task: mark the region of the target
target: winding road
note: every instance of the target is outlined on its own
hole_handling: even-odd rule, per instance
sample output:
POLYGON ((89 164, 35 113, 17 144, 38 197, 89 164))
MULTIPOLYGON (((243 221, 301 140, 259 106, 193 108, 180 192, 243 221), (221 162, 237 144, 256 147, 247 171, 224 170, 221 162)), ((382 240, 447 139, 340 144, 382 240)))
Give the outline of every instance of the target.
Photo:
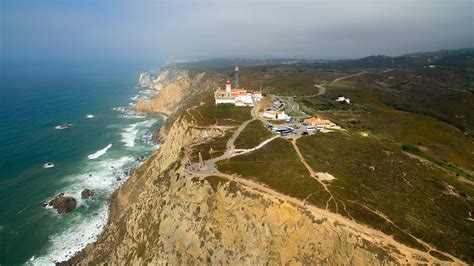
POLYGON ((337 78, 328 84, 315 84, 314 87, 316 87, 320 90, 319 91, 316 95, 306 96, 309 97, 315 97, 320 96, 325 94, 327 89, 326 88, 325 86, 327 85, 331 85, 343 80, 346 79, 356 76, 361 75, 367 73, 367 71, 363 71, 358 73, 350 75, 337 78))

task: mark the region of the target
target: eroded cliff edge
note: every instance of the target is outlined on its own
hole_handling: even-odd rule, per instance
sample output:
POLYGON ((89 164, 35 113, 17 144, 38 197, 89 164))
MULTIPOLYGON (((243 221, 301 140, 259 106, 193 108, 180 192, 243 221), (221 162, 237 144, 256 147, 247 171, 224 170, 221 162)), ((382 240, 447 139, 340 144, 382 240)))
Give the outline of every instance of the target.
POLYGON ((429 255, 382 238, 375 237, 362 226, 354 226, 341 217, 320 212, 314 212, 275 196, 234 181, 230 181, 218 176, 196 176, 185 170, 185 151, 189 146, 225 134, 218 127, 202 128, 183 116, 186 109, 199 103, 201 98, 212 91, 220 76, 208 73, 186 73, 186 77, 174 79, 164 86, 156 99, 145 104, 156 107, 140 110, 170 114, 162 133, 163 146, 141 168, 137 170, 125 185, 115 192, 111 202, 111 210, 109 223, 100 239, 68 262, 72 264, 95 264, 100 263, 123 264, 156 264, 160 263, 183 264, 293 264, 350 264, 365 265, 370 264, 441 263, 429 255))

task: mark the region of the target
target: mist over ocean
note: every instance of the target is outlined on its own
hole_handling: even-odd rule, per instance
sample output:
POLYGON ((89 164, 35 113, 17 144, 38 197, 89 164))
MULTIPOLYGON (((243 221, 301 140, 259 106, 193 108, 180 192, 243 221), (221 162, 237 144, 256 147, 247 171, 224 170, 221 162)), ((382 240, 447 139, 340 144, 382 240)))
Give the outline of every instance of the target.
POLYGON ((161 116, 142 116, 129 111, 130 104, 139 99, 149 97, 149 91, 137 89, 138 75, 143 68, 111 65, 106 67, 98 67, 92 64, 73 67, 67 65, 51 66, 39 64, 26 67, 2 65, 0 86, 0 265, 30 263, 43 265, 63 260, 97 238, 107 220, 107 199, 114 190, 127 179, 129 170, 140 165, 136 157, 148 155, 160 146, 152 142, 152 134, 164 123, 161 116), (69 213, 60 215, 53 208, 45 209, 42 204, 62 192, 77 199, 77 208, 69 213), (95 193, 94 199, 81 199, 81 191, 86 188, 92 189, 95 193), (59 130, 54 127, 65 122, 72 124, 72 128, 59 130), (42 165, 50 161, 56 164, 54 168, 44 169, 42 165), (87 118, 86 114, 92 114, 94 118, 87 118))

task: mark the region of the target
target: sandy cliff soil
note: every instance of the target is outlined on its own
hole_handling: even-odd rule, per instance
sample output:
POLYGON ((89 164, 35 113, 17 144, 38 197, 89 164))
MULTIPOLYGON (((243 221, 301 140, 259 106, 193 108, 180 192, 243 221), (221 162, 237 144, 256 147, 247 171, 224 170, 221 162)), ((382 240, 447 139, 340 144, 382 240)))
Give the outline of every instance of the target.
POLYGON ((186 90, 190 85, 190 79, 186 77, 163 87, 160 91, 160 96, 149 100, 138 101, 134 108, 137 112, 154 113, 160 113, 165 115, 169 115, 174 112, 176 107, 186 92, 186 90))
MULTIPOLYGON (((130 265, 168 263, 173 264, 244 264, 253 265, 268 264, 346 264, 367 265, 417 263, 442 263, 429 254, 387 241, 383 242, 366 237, 373 229, 365 231, 364 226, 354 226, 334 214, 325 214, 324 210, 314 212, 274 194, 253 188, 241 183, 220 178, 194 175, 185 170, 183 156, 185 147, 222 135, 223 131, 218 128, 202 128, 179 116, 172 121, 166 131, 164 144, 141 168, 136 171, 127 183, 116 192, 111 200, 111 211, 109 224, 98 242, 90 245, 65 264, 90 264, 105 263, 130 265)), ((190 95, 210 90, 202 80, 203 76, 179 79, 163 87, 159 96, 150 103, 137 104, 137 110, 170 114, 183 108, 183 103, 191 102, 190 95)))

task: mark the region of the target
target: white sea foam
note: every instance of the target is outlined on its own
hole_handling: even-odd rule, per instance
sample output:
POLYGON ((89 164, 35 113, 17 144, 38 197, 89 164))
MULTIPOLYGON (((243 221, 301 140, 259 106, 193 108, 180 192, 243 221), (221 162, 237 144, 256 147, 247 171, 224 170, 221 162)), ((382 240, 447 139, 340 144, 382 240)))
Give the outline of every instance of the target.
POLYGON ((135 101, 139 100, 139 96, 141 95, 137 95, 131 98, 130 99, 134 101, 135 101))
MULTIPOLYGON (((49 245, 45 255, 32 257, 27 264, 38 265, 52 265, 56 262, 64 261, 70 258, 77 252, 83 249, 86 245, 95 241, 103 230, 107 222, 108 216, 108 206, 105 200, 128 178, 124 170, 127 167, 132 167, 136 166, 134 158, 130 156, 125 156, 118 159, 112 159, 100 161, 90 161, 84 168, 82 174, 66 177, 65 181, 72 184, 66 187, 65 195, 75 197, 78 201, 78 206, 85 206, 87 209, 89 201, 81 199, 81 191, 85 188, 92 189, 98 197, 102 199, 98 208, 85 214, 72 212, 63 218, 67 221, 68 225, 67 229, 50 237, 49 241, 49 245)), ((56 211, 50 210, 54 213, 56 211)))
POLYGON ((122 118, 131 119, 142 119, 146 117, 147 116, 141 115, 140 115, 133 113, 134 114, 129 114, 119 115, 118 117, 122 118))
POLYGON ((93 114, 87 114, 86 117, 87 119, 91 119, 95 117, 93 114))
MULTIPOLYGON (((86 245, 95 241, 104 229, 108 218, 108 206, 106 201, 115 190, 128 179, 130 170, 141 164, 132 156, 125 156, 117 158, 117 154, 129 153, 124 149, 116 149, 108 152, 110 145, 88 156, 89 160, 85 160, 81 173, 63 178, 64 188, 56 193, 65 192, 65 195, 74 197, 77 201, 78 206, 83 206, 85 211, 74 211, 64 216, 58 215, 54 209, 47 210, 53 215, 63 220, 68 227, 49 237, 48 246, 40 254, 36 254, 26 263, 36 265, 51 265, 55 262, 65 261, 70 258, 77 252, 83 249, 86 245), (95 194, 94 199, 81 199, 81 191, 86 188, 92 189, 95 194), (109 156, 103 156, 106 152, 109 156)), ((129 125, 121 130, 121 140, 126 148, 133 147, 141 152, 147 152, 160 147, 151 140, 153 135, 150 129, 158 120, 154 119, 147 119, 129 125)), ((130 116, 125 118, 145 118, 145 116, 139 116, 126 108, 113 108, 123 114, 119 116, 130 116)))
POLYGON ((104 148, 95 152, 95 153, 88 155, 88 158, 92 160, 98 158, 106 153, 108 149, 112 147, 112 144, 107 145, 105 148, 104 148))
POLYGON ((155 119, 150 119, 144 121, 132 124, 125 128, 121 134, 122 138, 121 142, 125 143, 124 146, 129 147, 133 147, 135 146, 135 142, 137 138, 140 128, 149 128, 158 121, 155 119))
POLYGON ((155 119, 150 119, 139 123, 138 122, 139 126, 149 128, 157 122, 157 120, 155 119))
POLYGON ((51 245, 48 247, 48 252, 45 256, 35 257, 34 256, 29 260, 28 264, 37 265, 53 265, 54 263, 64 261, 70 258, 77 252, 83 249, 89 243, 95 242, 106 225, 108 216, 108 207, 105 203, 97 212, 97 215, 91 215, 85 218, 83 216, 80 222, 71 224, 71 226, 60 234, 57 234, 50 237, 49 241, 51 245))
POLYGON ((139 129, 137 129, 138 123, 134 124, 133 124, 122 130, 124 131, 121 133, 122 137, 121 141, 124 143, 125 143, 124 146, 129 147, 134 147, 135 143, 135 140, 137 136, 139 129))
POLYGON ((127 112, 127 108, 123 107, 113 107, 112 110, 123 113, 127 112))

